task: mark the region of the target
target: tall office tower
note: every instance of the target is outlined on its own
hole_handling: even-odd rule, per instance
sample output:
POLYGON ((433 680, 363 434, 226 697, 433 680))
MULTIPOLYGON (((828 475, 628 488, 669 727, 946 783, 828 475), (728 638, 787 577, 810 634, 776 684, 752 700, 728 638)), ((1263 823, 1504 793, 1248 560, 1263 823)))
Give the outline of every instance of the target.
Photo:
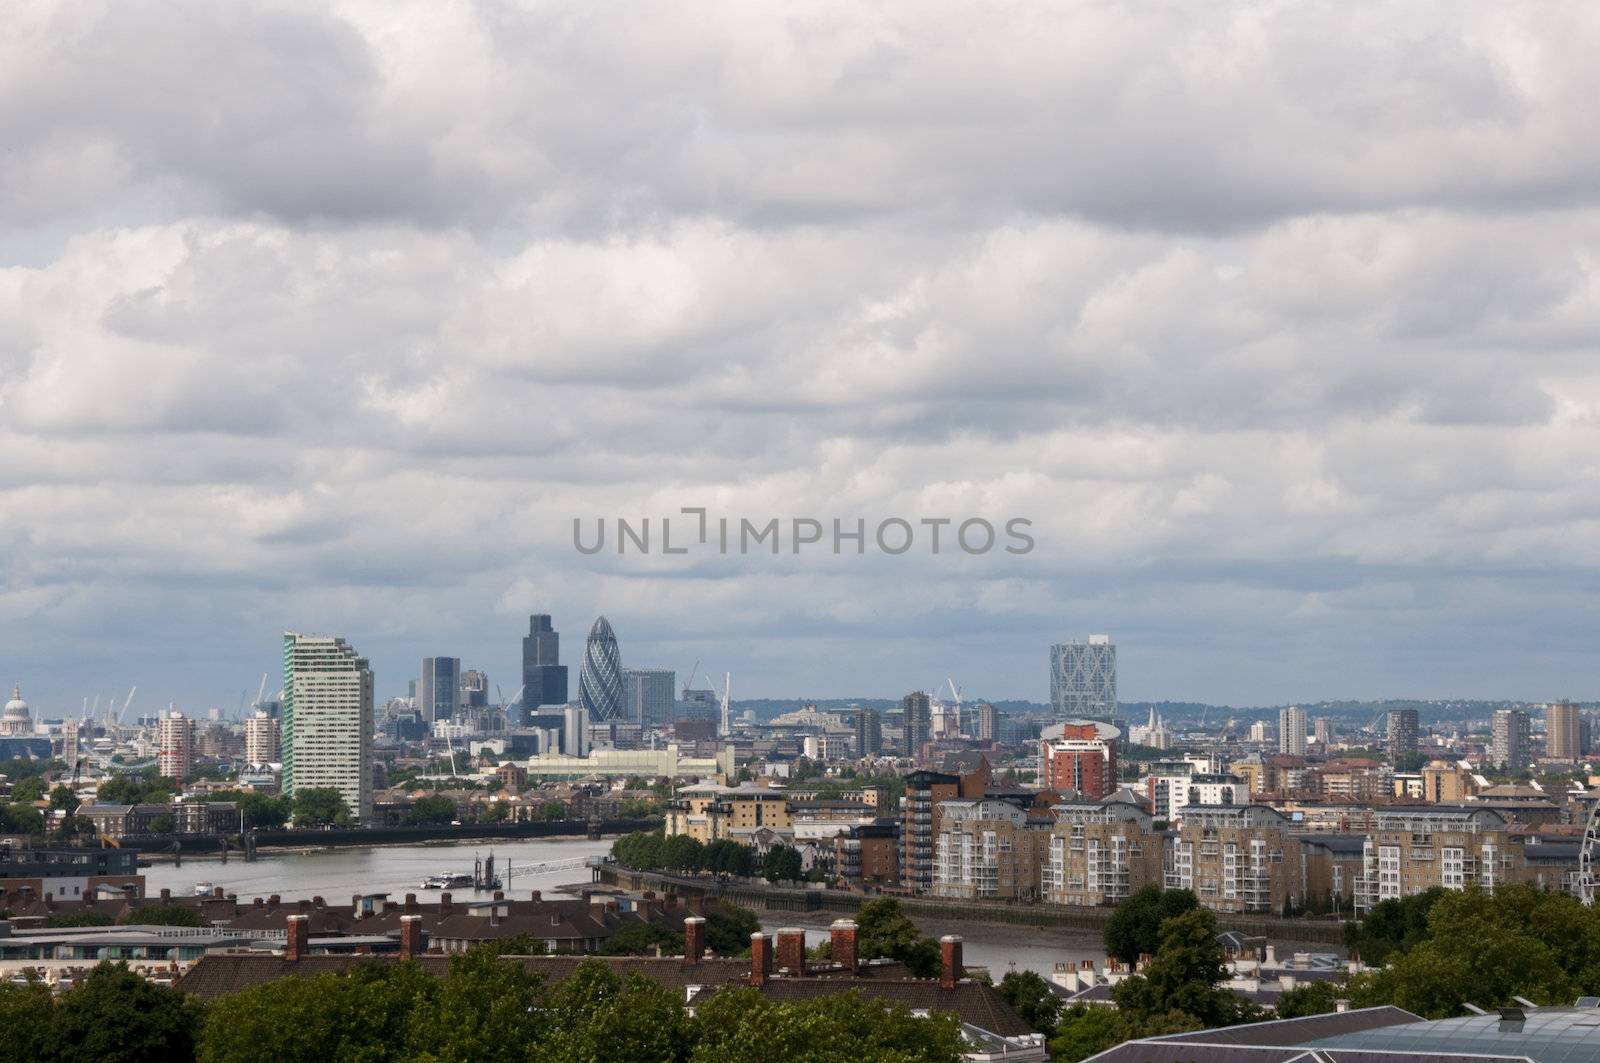
POLYGON ((245 722, 245 758, 248 763, 255 764, 276 763, 280 758, 280 735, 279 722, 264 711, 258 711, 245 722))
POLYGON ((160 776, 180 780, 192 776, 195 751, 195 723, 176 710, 161 714, 157 724, 158 750, 158 771, 160 776))
POLYGON ((856 752, 858 757, 879 756, 882 752, 881 714, 875 709, 863 708, 857 711, 855 722, 856 752))
POLYGON ((986 702, 980 702, 977 707, 977 738, 981 741, 998 741, 1000 714, 993 704, 986 702))
POLYGON ((565 705, 569 696, 568 670, 559 661, 559 634, 553 629, 551 617, 546 614, 532 614, 530 618, 530 635, 523 637, 523 707, 526 715, 530 715, 542 705, 565 705))
POLYGON ((624 714, 625 718, 639 723, 646 728, 664 725, 673 721, 676 683, 674 670, 652 669, 623 669, 624 714))
POLYGON ((583 663, 580 671, 579 702, 586 711, 592 724, 624 719, 623 681, 618 641, 607 619, 600 615, 591 627, 586 643, 583 663))
POLYGON ((420 676, 417 691, 417 706, 426 722, 430 725, 438 721, 447 721, 454 718, 460 705, 461 666, 460 659, 447 657, 428 657, 422 659, 420 676))
POLYGON ((1278 749, 1280 753, 1304 756, 1306 749, 1306 715, 1304 709, 1293 706, 1279 710, 1278 749))
POLYGON ((372 741, 374 726, 374 679, 369 664, 344 638, 287 632, 284 637, 284 667, 282 723, 282 792, 292 798, 300 789, 337 788, 354 816, 365 825, 372 817, 372 741))
POLYGON ((1418 750, 1419 720, 1417 709, 1396 709, 1389 711, 1388 716, 1386 745, 1391 764, 1397 763, 1401 758, 1416 754, 1418 750))
POLYGON ((1493 766, 1511 771, 1521 770, 1529 764, 1529 718, 1526 712, 1516 709, 1495 710, 1492 722, 1490 756, 1493 766))
POLYGON ((902 699, 903 729, 906 756, 917 757, 920 753, 922 746, 931 738, 931 699, 929 694, 919 691, 907 695, 902 699))
POLYGON ((1086 641, 1060 644, 1051 647, 1051 699, 1053 711, 1057 718, 1112 720, 1118 709, 1117 688, 1116 647, 1107 635, 1090 635, 1086 641))
POLYGON ((1553 759, 1575 761, 1584 755, 1580 714, 1577 705, 1567 700, 1562 700, 1546 706, 1545 715, 1547 742, 1547 756, 1553 759))
POLYGON ((1316 741, 1326 746, 1331 744, 1337 737, 1337 726, 1331 718, 1319 718, 1314 721, 1314 736, 1316 741))
POLYGON ((589 728, 590 718, 588 712, 582 706, 570 705, 563 708, 561 712, 563 722, 560 740, 560 752, 565 755, 580 757, 587 757, 590 751, 589 728))
POLYGON ((477 670, 468 670, 461 673, 459 703, 463 708, 479 709, 488 707, 489 684, 487 674, 477 670))

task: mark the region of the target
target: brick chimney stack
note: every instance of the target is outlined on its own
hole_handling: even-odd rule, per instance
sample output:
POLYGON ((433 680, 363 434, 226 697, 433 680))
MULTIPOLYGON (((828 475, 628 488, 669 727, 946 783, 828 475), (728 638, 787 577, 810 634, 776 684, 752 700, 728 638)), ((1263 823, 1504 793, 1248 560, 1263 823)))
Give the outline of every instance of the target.
POLYGON ((452 897, 449 892, 445 892, 440 895, 439 904, 439 916, 441 919, 450 917, 453 913, 452 904, 452 897))
POLYGON ((692 966, 698 966, 703 955, 705 940, 705 918, 697 916, 691 916, 684 919, 684 964, 692 966))
POLYGON ((940 938, 941 960, 941 971, 940 984, 942 989, 952 989, 963 978, 962 937, 954 935, 946 935, 940 938))
POLYGON ((750 936, 751 961, 750 984, 757 987, 764 985, 772 975, 773 963, 772 942, 764 933, 756 932, 750 936))
POLYGON ((418 910, 418 905, 417 898, 415 893, 407 893, 404 897, 404 911, 409 914, 415 914, 418 910))
POLYGON ((540 890, 536 889, 531 891, 531 900, 534 902, 540 902, 542 898, 542 894, 540 890))
POLYGON ((287 917, 287 932, 285 950, 285 959, 291 962, 296 962, 304 958, 309 954, 308 933, 308 921, 306 915, 296 914, 287 917))
POLYGON ((400 956, 407 959, 416 957, 422 953, 422 934, 421 919, 419 915, 401 915, 400 922, 400 956))
POLYGON ((776 940, 776 967, 796 977, 805 974, 805 938, 803 929, 795 928, 782 928, 777 931, 776 940))
POLYGON ((831 923, 831 951, 833 961, 854 973, 859 970, 858 945, 857 940, 858 926, 853 920, 841 919, 831 923))

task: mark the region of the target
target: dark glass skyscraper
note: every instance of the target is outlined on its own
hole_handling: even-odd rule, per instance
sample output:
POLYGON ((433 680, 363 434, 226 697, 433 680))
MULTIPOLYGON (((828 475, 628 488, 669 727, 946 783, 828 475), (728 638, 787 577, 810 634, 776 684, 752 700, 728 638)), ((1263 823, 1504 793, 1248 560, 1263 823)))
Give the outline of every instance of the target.
POLYGON ((431 724, 438 720, 449 720, 453 718, 460 704, 461 662, 459 658, 441 657, 422 658, 420 678, 417 689, 417 707, 426 723, 431 724))
POLYGON ((563 705, 567 703, 569 686, 567 668, 559 663, 559 634, 553 629, 551 616, 545 614, 530 615, 530 634, 523 638, 523 693, 522 702, 525 716, 531 716, 541 705, 563 705))
POLYGON ((607 722, 625 718, 624 692, 620 654, 616 637, 607 619, 602 615, 594 623, 588 635, 580 677, 579 701, 587 711, 591 723, 607 722))

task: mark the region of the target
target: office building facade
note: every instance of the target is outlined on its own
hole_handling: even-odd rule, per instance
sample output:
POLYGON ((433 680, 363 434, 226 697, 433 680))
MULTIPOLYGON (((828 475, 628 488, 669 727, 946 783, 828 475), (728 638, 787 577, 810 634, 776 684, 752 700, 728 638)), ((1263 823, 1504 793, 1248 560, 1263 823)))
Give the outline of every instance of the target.
POLYGON ((1054 714, 1059 718, 1084 718, 1110 721, 1115 718, 1118 710, 1116 648, 1107 635, 1091 635, 1084 641, 1059 644, 1051 646, 1051 701, 1054 714))
POLYGON ((674 715, 676 688, 675 671, 660 669, 623 669, 624 717, 647 728, 661 726, 672 722, 674 715))
POLYGON ((369 664, 343 637, 311 635, 289 632, 284 635, 284 695, 282 725, 283 794, 292 798, 300 789, 336 788, 355 817, 363 824, 370 823, 372 814, 372 743, 374 724, 374 679, 369 664))
POLYGON ((553 628, 552 617, 546 614, 532 614, 530 618, 530 633, 522 639, 523 672, 522 676, 523 694, 522 702, 526 716, 531 715, 542 705, 565 705, 569 697, 568 670, 559 660, 559 633, 553 628))
POLYGON ((428 657, 422 659, 417 691, 417 705, 425 720, 431 725, 436 722, 452 720, 460 707, 461 687, 461 662, 459 658, 443 657, 428 657))
POLYGON ((618 640, 607 618, 600 615, 593 624, 586 641, 584 657, 580 673, 579 701, 593 723, 608 722, 625 718, 622 670, 618 640))

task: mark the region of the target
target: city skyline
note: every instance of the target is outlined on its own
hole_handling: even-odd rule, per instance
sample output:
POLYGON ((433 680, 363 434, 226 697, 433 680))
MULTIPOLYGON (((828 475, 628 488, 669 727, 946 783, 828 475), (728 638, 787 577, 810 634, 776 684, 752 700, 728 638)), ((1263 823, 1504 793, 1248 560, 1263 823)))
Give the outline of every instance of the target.
POLYGON ((224 706, 255 687, 284 628, 350 633, 391 692, 423 656, 461 656, 515 691, 518 628, 535 609, 577 626, 604 612, 626 630, 629 662, 687 672, 701 658, 748 696, 902 694, 950 676, 992 698, 1045 698, 1038 648, 1098 630, 1118 639, 1124 699, 1272 705, 1334 697, 1595 698, 1598 568, 1585 531, 1600 517, 1600 312, 1589 253, 1600 227, 1591 109, 1600 25, 1590 14, 1465 3, 1438 10, 1070 5, 1022 20, 916 5, 814 11, 717 7, 692 34, 669 9, 594 6, 569 21, 550 8, 300 6, 271 12, 180 2, 25 7, 0 51, 15 100, 0 188, 0 674, 54 714, 140 684, 146 705, 224 706), (576 550, 573 528, 684 513, 783 523, 785 549, 675 554, 576 550), (913 552, 789 550, 791 521, 909 522, 922 538, 913 552), (964 521, 1029 522, 1026 555, 956 548, 964 521), (940 554, 924 547, 926 520, 952 520, 940 554))

